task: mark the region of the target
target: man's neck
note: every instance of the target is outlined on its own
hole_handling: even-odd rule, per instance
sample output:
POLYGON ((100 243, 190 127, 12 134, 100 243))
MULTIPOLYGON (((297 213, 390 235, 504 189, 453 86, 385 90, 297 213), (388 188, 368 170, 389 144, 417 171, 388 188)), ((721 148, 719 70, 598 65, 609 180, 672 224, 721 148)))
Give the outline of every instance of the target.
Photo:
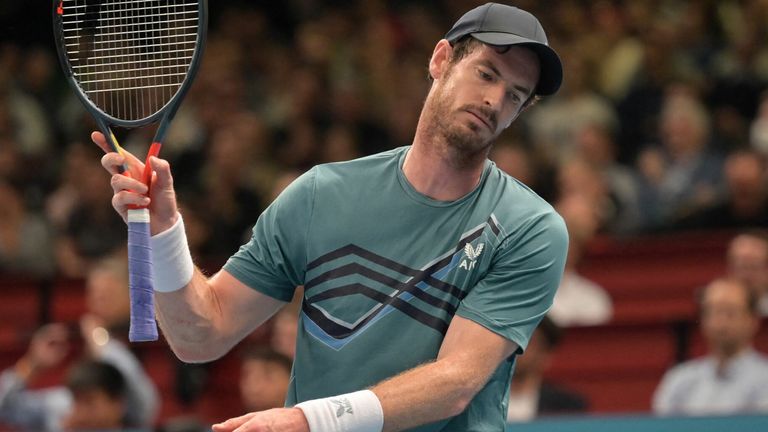
POLYGON ((740 356, 745 353, 751 349, 751 345, 745 345, 733 351, 727 350, 715 350, 712 354, 717 364, 718 371, 723 372, 734 359, 740 356))
POLYGON ((446 143, 427 142, 418 132, 406 156, 403 166, 403 172, 406 178, 416 191, 435 200, 444 201, 454 201, 472 192, 479 184, 485 164, 486 154, 479 155, 474 160, 457 163, 456 155, 451 154, 451 150, 446 143))

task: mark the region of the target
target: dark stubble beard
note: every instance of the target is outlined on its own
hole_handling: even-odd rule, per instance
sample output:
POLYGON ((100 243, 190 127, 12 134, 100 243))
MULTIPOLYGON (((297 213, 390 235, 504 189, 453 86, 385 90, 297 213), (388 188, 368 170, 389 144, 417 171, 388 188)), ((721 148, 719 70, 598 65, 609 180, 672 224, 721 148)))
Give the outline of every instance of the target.
MULTIPOLYGON (((441 153, 454 168, 460 169, 474 166, 486 158, 493 142, 493 138, 485 140, 478 134, 480 126, 471 123, 468 128, 460 124, 455 117, 456 112, 450 111, 450 102, 440 88, 433 96, 431 109, 428 111, 427 126, 428 137, 432 137, 434 145, 438 147, 441 153)), ((478 112, 483 112, 495 128, 496 118, 494 114, 489 112, 482 107, 472 106, 464 106, 463 108, 471 108, 478 112)))

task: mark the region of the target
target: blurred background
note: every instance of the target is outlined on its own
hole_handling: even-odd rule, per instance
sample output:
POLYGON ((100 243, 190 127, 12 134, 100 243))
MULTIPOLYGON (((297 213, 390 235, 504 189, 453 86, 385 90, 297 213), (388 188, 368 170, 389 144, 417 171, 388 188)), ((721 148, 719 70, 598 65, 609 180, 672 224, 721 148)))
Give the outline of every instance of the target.
MULTIPOLYGON (((510 3, 537 14, 565 65, 565 82, 560 92, 529 109, 497 142, 491 159, 554 205, 567 222, 572 241, 566 275, 551 314, 559 334, 537 374, 577 395, 580 402, 572 411, 595 415, 652 412, 653 394, 669 367, 713 351, 713 342, 701 328, 700 290, 716 278, 729 274, 759 299, 768 297, 768 193, 768 0, 635 0, 546 2, 523 0, 510 3)), ((349 159, 409 144, 428 88, 427 63, 435 44, 462 13, 483 1, 285 0, 278 2, 221 0, 210 3, 210 31, 202 67, 172 126, 162 156, 171 162, 193 256, 204 270, 214 273, 248 236, 259 214, 288 183, 315 164, 349 159)), ((43 324, 65 323, 70 344, 65 356, 27 382, 30 390, 60 384, 72 361, 87 352, 93 327, 83 327, 83 317, 96 313, 88 299, 86 283, 106 260, 125 261, 125 227, 110 205, 109 177, 99 164, 100 151, 88 138, 95 126, 64 80, 52 40, 50 2, 0 2, 0 361, 0 368, 18 368, 43 324)), ((151 425, 173 425, 181 419, 204 424, 241 414, 247 405, 238 385, 247 358, 240 349, 213 364, 189 366, 175 360, 163 342, 130 346, 131 352, 159 391, 158 413, 151 425)), ((256 331, 244 345, 290 348, 290 316, 256 331), (289 342, 272 342, 277 332, 289 342)), ((144 155, 153 131, 117 130, 119 142, 134 153, 144 155)), ((761 317, 749 341, 759 351, 768 350, 768 328, 761 317)))

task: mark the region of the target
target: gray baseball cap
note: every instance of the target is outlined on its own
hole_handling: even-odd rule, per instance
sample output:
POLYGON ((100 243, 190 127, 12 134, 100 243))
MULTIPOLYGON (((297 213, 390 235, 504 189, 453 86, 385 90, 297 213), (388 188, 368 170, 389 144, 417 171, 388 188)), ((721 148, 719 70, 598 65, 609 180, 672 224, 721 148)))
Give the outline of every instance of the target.
POLYGON ((515 7, 496 3, 487 3, 465 13, 448 32, 445 37, 452 45, 464 36, 470 35, 476 39, 487 44, 496 46, 523 45, 537 53, 540 63, 540 77, 534 94, 545 96, 555 94, 561 86, 563 75, 562 64, 558 55, 548 44, 547 38, 543 28, 537 18, 530 13, 515 7))

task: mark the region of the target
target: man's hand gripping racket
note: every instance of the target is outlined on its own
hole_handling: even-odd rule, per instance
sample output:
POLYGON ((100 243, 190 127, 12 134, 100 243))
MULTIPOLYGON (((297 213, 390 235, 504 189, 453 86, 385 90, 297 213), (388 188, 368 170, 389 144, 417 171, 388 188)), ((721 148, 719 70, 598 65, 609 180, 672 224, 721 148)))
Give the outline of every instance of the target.
POLYGON ((102 163, 113 173, 112 185, 116 192, 112 203, 128 224, 129 280, 131 303, 131 322, 129 337, 131 341, 157 340, 158 335, 154 315, 153 278, 150 236, 176 217, 171 177, 167 163, 156 159, 170 123, 193 80, 202 54, 207 24, 207 0, 149 0, 143 1, 107 0, 53 0, 54 32, 59 58, 68 80, 83 104, 93 116, 102 133, 92 137, 108 154, 102 163), (110 126, 129 128, 143 126, 160 121, 148 154, 146 166, 119 146, 110 126), (150 227, 151 218, 158 218, 150 227))

